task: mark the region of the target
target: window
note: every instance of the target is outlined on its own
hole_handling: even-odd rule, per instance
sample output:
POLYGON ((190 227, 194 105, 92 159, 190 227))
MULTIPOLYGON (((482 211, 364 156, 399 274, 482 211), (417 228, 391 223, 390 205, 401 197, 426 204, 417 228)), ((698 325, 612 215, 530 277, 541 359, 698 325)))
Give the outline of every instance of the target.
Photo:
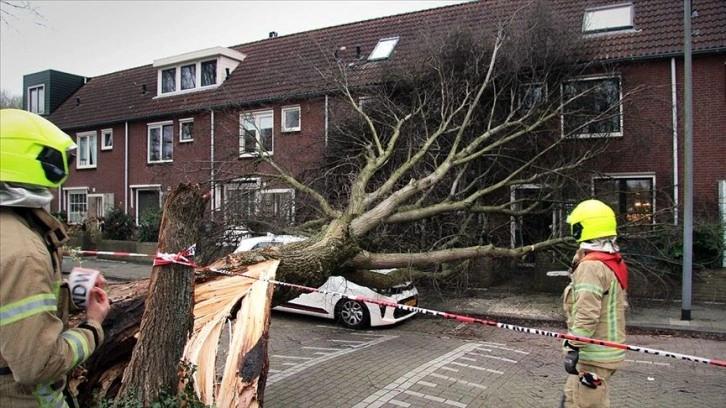
POLYGON ((66 189, 67 215, 68 222, 72 224, 77 224, 81 223, 86 219, 87 213, 87 189, 66 189))
POLYGON ((599 78, 584 79, 565 83, 563 87, 563 96, 565 105, 562 118, 563 136, 595 137, 612 136, 622 136, 621 87, 620 77, 607 77, 599 78))
POLYGON ((183 90, 192 89, 196 87, 196 64, 181 66, 181 89, 183 90))
POLYGON ((247 156, 263 154, 272 154, 273 146, 273 111, 264 111, 262 112, 248 113, 240 115, 240 156, 247 156))
POLYGON ((162 88, 162 93, 167 93, 176 91, 176 68, 172 68, 168 69, 162 70, 161 74, 162 78, 161 81, 162 85, 161 90, 162 88))
POLYGON ((527 111, 531 110, 545 101, 547 92, 545 84, 539 83, 528 83, 519 86, 519 99, 521 108, 527 111))
POLYGON ((104 194, 87 194, 87 199, 88 203, 87 208, 87 217, 90 218, 100 219, 104 217, 105 206, 104 199, 104 194))
POLYGON ((655 208, 654 193, 655 177, 650 175, 636 176, 619 176, 615 175, 604 178, 597 178, 593 180, 594 194, 598 198, 612 207, 618 217, 619 225, 628 224, 645 225, 654 223, 653 216, 655 208))
POLYGON ((259 216, 270 218, 271 220, 284 221, 288 224, 294 222, 294 190, 290 189, 271 189, 260 191, 259 216))
POLYGON ((386 59, 390 58, 390 54, 391 55, 399 40, 399 37, 392 37, 388 38, 380 39, 373 51, 368 57, 368 61, 372 61, 386 59))
POLYGON ((173 126, 171 122, 151 124, 148 125, 148 147, 147 162, 152 163, 171 162, 173 159, 173 126))
POLYGON ((217 81, 217 60, 212 60, 210 61, 206 61, 201 63, 201 87, 215 85, 217 81))
POLYGON ((113 147, 113 130, 111 129, 102 129, 101 132, 102 139, 101 150, 111 150, 113 147))
POLYGON ((181 65, 160 70, 161 92, 163 94, 186 91, 190 91, 217 84, 217 59, 201 62, 187 62, 181 65))
POLYGON ((33 87, 28 88, 27 110, 33 113, 40 114, 45 114, 45 98, 44 85, 33 87))
MULTIPOLYGON (((535 184, 524 184, 511 187, 510 194, 511 210, 524 213, 511 217, 510 231, 511 235, 511 247, 515 248, 534 244, 549 239, 555 234, 556 230, 553 226, 558 225, 557 218, 560 214, 549 195, 551 190, 535 184)), ((534 253, 528 253, 523 260, 524 265, 533 266, 536 260, 534 253)))
POLYGON ((257 213, 256 194, 260 186, 259 180, 255 179, 239 179, 224 184, 218 187, 216 196, 220 198, 217 209, 222 211, 226 222, 231 225, 242 226, 257 213))
POLYGON ((137 226, 146 214, 158 211, 161 207, 162 200, 159 185, 131 185, 130 187, 132 192, 133 206, 135 210, 135 217, 137 226))
POLYGON ((97 168, 97 135, 96 130, 92 132, 86 132, 77 134, 77 153, 76 168, 78 169, 97 168))
POLYGON ((182 119, 178 122, 180 123, 179 140, 182 143, 190 142, 193 141, 193 118, 188 119, 182 119))
POLYGON ((300 106, 283 108, 282 109, 281 113, 282 119, 282 132, 291 132, 300 131, 301 129, 300 106))
POLYGON ((629 29, 633 29, 633 8, 632 4, 623 4, 619 5, 587 9, 584 14, 582 31, 586 33, 594 33, 614 31, 629 29))

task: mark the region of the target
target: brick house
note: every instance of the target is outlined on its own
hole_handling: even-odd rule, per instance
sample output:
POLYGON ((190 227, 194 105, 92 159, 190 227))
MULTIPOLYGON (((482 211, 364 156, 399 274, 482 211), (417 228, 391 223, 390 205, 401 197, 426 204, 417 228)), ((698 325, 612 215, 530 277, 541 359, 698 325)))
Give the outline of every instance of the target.
MULTIPOLYGON (((24 103, 28 110, 38 110, 76 139, 79 157, 67 183, 56 191, 51 210, 65 213, 71 223, 103 214, 110 208, 119 206, 138 220, 144 210, 159 208, 166 192, 178 182, 198 182, 210 187, 213 211, 233 206, 224 222, 235 224, 232 214, 267 214, 296 222, 296 190, 250 174, 270 170, 264 166, 253 170, 257 143, 295 175, 317 166, 325 148, 332 112, 339 103, 335 86, 321 77, 315 69, 329 67, 330 58, 343 59, 370 70, 406 57, 422 33, 492 24, 496 17, 512 12, 519 2, 473 2, 348 24, 279 37, 273 32, 268 39, 229 47, 219 47, 158 59, 150 64, 88 79, 55 71, 31 74, 24 77, 24 103)), ((615 69, 605 76, 594 72, 581 82, 606 81, 616 96, 640 88, 640 99, 619 109, 618 119, 609 125, 610 150, 598 160, 597 176, 588 175, 592 193, 611 202, 621 217, 658 214, 661 222, 678 222, 678 209, 683 200, 683 15, 681 0, 658 1, 560 0, 552 2, 552 9, 599 46, 591 58, 615 69)), ((722 0, 693 1, 693 91, 694 199, 696 215, 715 216, 726 211, 726 55, 726 13, 722 0)))

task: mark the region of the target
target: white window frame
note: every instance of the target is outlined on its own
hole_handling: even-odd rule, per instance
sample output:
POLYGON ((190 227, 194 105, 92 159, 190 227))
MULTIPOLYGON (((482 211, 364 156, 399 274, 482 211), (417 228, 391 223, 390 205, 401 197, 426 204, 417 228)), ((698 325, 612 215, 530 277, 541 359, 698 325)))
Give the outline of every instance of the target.
POLYGON ((274 110, 269 110, 251 111, 240 114, 239 121, 239 157, 258 157, 261 155, 269 156, 273 154, 274 150, 274 110), (248 118, 252 118, 257 131, 256 134, 257 146, 255 152, 247 152, 245 149, 245 126, 248 118), (262 118, 270 116, 271 142, 270 150, 260 150, 261 146, 260 133, 260 121, 262 118))
POLYGON ((162 197, 163 196, 161 186, 160 184, 144 184, 140 185, 130 185, 129 188, 131 192, 131 196, 133 201, 133 205, 135 220, 135 225, 139 226, 140 222, 139 200, 138 193, 142 191, 155 191, 159 193, 159 208, 163 208, 162 197))
POLYGON ((294 132, 299 132, 301 129, 301 124, 302 120, 301 115, 301 109, 299 105, 294 106, 283 107, 281 110, 281 132, 285 133, 294 132), (293 112, 297 110, 298 116, 298 121, 297 126, 290 126, 287 122, 287 112, 293 112))
POLYGON ((100 206, 97 207, 97 211, 101 211, 101 214, 92 214, 96 218, 100 218, 104 217, 106 204, 105 203, 105 195, 96 193, 87 193, 87 217, 88 217, 91 205, 91 199, 100 199, 100 206))
MULTIPOLYGON (((258 191, 257 198, 258 203, 256 209, 258 214, 260 213, 263 206, 262 204, 265 195, 288 194, 290 195, 290 203, 291 205, 289 214, 285 214, 285 220, 289 223, 294 223, 295 215, 295 190, 290 188, 278 188, 276 189, 262 189, 258 191)), ((279 216, 279 208, 274 208, 275 217, 279 216)))
POLYGON ((179 119, 179 143, 186 143, 193 142, 194 138, 193 132, 194 124, 194 119, 192 118, 179 119), (184 138, 184 129, 186 124, 192 124, 190 135, 189 133, 189 138, 184 138))
POLYGON ((38 114, 45 114, 45 84, 32 86, 27 88, 27 111, 38 114))
POLYGON ((584 13, 583 17, 582 32, 588 34, 604 33, 627 30, 632 30, 634 26, 633 19, 633 3, 624 3, 599 7, 587 8, 584 13))
POLYGON ((64 188, 65 202, 66 206, 65 208, 66 218, 69 224, 80 224, 87 219, 88 203, 88 187, 78 187, 76 188, 64 188), (71 196, 75 195, 85 196, 85 202, 72 202, 71 196), (76 205, 80 205, 84 209, 73 211, 72 213, 72 206, 76 205))
POLYGON ((548 87, 546 83, 540 82, 530 82, 526 83, 522 83, 518 88, 518 99, 520 108, 525 109, 528 111, 547 100, 548 96, 548 87), (540 95, 535 95, 529 91, 536 89, 540 89, 540 95))
MULTIPOLYGON (((591 192, 594 197, 596 193, 595 188, 596 181, 601 180, 622 180, 645 179, 650 179, 651 184, 652 208, 650 211, 651 217, 651 224, 655 224, 655 216, 657 208, 656 187, 656 175, 651 172, 645 172, 643 173, 607 173, 600 176, 594 176, 591 180, 591 192)), ((619 207, 615 209, 617 214, 628 216, 628 214, 620 214, 620 210, 619 207)), ((636 220, 627 220, 629 223, 636 220)))
POLYGON ((110 129, 105 129, 101 130, 101 150, 112 150, 113 146, 113 129, 109 128, 110 129), (109 138, 107 139, 106 135, 107 136, 108 134, 109 138))
MULTIPOLYGON (((551 189, 549 185, 527 183, 529 184, 519 184, 510 186, 510 209, 513 211, 517 211, 521 210, 522 204, 514 201, 518 198, 516 193, 520 190, 538 190, 551 189)), ((560 227, 562 216, 562 210, 557 208, 552 208, 550 230, 552 236, 561 236, 562 231, 560 227)), ((518 230, 519 222, 515 216, 510 216, 510 248, 516 248, 519 243, 517 234, 518 230)), ((535 266, 535 264, 529 261, 523 261, 519 265, 530 267, 535 266)))
MULTIPOLYGON (((244 214, 243 216, 252 217, 258 212, 258 194, 262 186, 262 181, 258 178, 239 178, 226 182, 217 184, 215 187, 215 193, 214 208, 216 212, 222 212, 227 205, 225 191, 229 189, 236 190, 250 190, 254 195, 254 207, 250 214, 244 214)), ((227 219, 227 214, 223 213, 226 222, 232 222, 227 219)))
POLYGON ((173 162, 173 136, 174 132, 173 127, 173 121, 165 121, 163 122, 159 122, 151 123, 147 124, 147 164, 165 163, 173 162), (160 133, 159 160, 151 160, 151 129, 159 129, 160 133), (164 126, 171 126, 172 128, 171 135, 172 133, 171 142, 171 159, 164 159, 164 153, 163 149, 164 139, 164 126))
POLYGON ((76 162, 76 169, 88 169, 97 168, 98 158, 97 150, 98 142, 97 143, 98 136, 96 131, 90 131, 86 132, 81 132, 76 134, 76 142, 77 148, 75 164, 76 162), (86 164, 83 159, 85 153, 86 160, 90 163, 86 164), (87 141, 83 142, 82 143, 82 139, 87 141))
MULTIPOLYGON (((565 118, 568 113, 566 112, 567 106, 562 106, 562 112, 560 116, 562 137, 589 138, 618 137, 623 137, 623 94, 622 77, 619 75, 600 75, 598 76, 589 76, 579 77, 563 83, 560 90, 564 102, 565 90, 564 88, 566 83, 572 83, 612 79, 616 79, 618 83, 618 102, 617 100, 618 109, 619 131, 615 132, 599 133, 578 133, 570 135, 567 135, 565 131, 565 118)), ((576 104, 577 100, 572 102, 576 104)))
POLYGON ((219 70, 221 66, 219 58, 205 58, 200 60, 183 62, 178 64, 159 67, 157 72, 158 92, 158 97, 167 96, 193 92, 206 89, 210 89, 219 86, 219 70), (212 61, 216 62, 216 69, 214 83, 207 85, 202 85, 203 74, 202 71, 202 65, 212 61), (195 71, 194 86, 186 89, 182 89, 182 67, 186 67, 195 65, 195 71), (171 69, 175 69, 174 76, 175 80, 174 90, 163 92, 163 72, 171 69))
POLYGON ((395 48, 400 38, 397 36, 392 36, 394 37, 381 38, 376 45, 374 49, 366 60, 370 61, 375 61, 389 59, 395 48))

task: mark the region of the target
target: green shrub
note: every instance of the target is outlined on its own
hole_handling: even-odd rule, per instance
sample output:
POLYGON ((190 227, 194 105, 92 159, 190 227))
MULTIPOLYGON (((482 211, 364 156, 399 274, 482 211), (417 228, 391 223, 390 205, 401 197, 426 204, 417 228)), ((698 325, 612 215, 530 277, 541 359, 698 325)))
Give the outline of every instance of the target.
POLYGON ((62 223, 62 224, 67 225, 67 214, 63 211, 56 211, 58 212, 53 212, 50 214, 56 218, 56 219, 62 223))
POLYGON ((103 227, 103 239, 120 240, 128 240, 132 238, 135 231, 134 218, 130 215, 125 213, 123 209, 116 207, 107 213, 104 218, 103 227))
POLYGON ((143 242, 152 242, 158 240, 162 215, 162 209, 158 209, 156 210, 148 210, 142 214, 137 232, 138 232, 138 241, 143 242))
MULTIPOLYGON (((640 254, 652 254, 652 260, 658 264, 661 269, 675 276, 680 276, 684 252, 683 243, 683 225, 664 224, 656 227, 648 240, 652 248, 648 249, 643 245, 639 249, 640 254)), ((698 269, 720 267, 724 248, 723 235, 724 227, 721 223, 696 220, 693 225, 692 246, 692 262, 694 267, 698 269)))

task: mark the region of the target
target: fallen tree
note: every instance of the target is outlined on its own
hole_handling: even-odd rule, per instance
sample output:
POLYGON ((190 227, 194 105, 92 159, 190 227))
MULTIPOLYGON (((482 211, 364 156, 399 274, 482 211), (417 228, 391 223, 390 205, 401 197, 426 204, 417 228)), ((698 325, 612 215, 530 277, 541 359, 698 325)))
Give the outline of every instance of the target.
MULTIPOLYGON (((585 128, 601 129, 619 117, 625 94, 615 96, 611 82, 588 81, 588 85, 563 87, 591 69, 578 59, 579 32, 571 36, 540 1, 518 10, 524 16, 462 32, 440 33, 422 38, 420 58, 409 58, 375 82, 381 86, 361 87, 363 71, 348 70, 345 61, 335 61, 321 72, 336 71, 341 88, 336 100, 347 104, 348 120, 335 123, 319 174, 307 181, 278 162, 262 148, 252 165, 230 178, 261 178, 269 189, 294 189, 300 222, 293 231, 309 236, 307 240, 278 247, 231 254, 211 262, 198 278, 213 285, 265 262, 276 262, 276 280, 317 288, 334 273, 373 287, 389 287, 391 282, 367 273, 368 269, 401 268, 399 274, 385 279, 403 279, 415 268, 442 275, 464 261, 484 257, 517 258, 567 242, 558 233, 566 204, 584 194, 573 183, 605 148, 608 138, 571 142, 585 128), (544 214, 547 223, 533 223, 534 231, 525 231, 524 217, 544 214), (587 102, 597 101, 601 109, 590 113, 587 102), (358 101, 361 95, 373 100, 364 107, 358 101), (531 189, 532 195, 518 196, 519 189, 531 189)), ((78 388, 87 402, 98 388, 104 397, 140 395, 144 404, 154 400, 162 389, 172 393, 187 372, 177 370, 184 348, 195 326, 191 323, 194 268, 173 263, 153 268, 145 312, 143 294, 116 301, 105 325, 110 339, 86 364, 88 382, 78 388)), ((194 385, 204 401, 239 384, 247 391, 235 397, 253 406, 264 397, 266 316, 254 324, 254 337, 236 339, 235 361, 238 377, 217 389, 207 368, 194 385), (253 361, 245 372, 243 361, 253 361)), ((160 236, 176 230, 174 239, 160 239, 159 252, 178 253, 196 241, 192 230, 175 223, 194 225, 198 216, 171 205, 168 196, 160 236)), ((235 305, 229 313, 256 313, 298 295, 290 289, 277 287, 269 304, 265 295, 258 295, 250 308, 235 305)), ((256 223, 281 231, 292 228, 282 215, 277 225, 256 220, 258 214, 250 210, 242 224, 256 223)), ((211 330, 218 331, 223 316, 215 312, 211 330)), ((239 125, 230 130, 230 140, 239 140, 239 125)), ((196 209, 195 198, 186 203, 196 209)), ((217 312, 228 310, 228 301, 217 312)), ((231 168, 241 160, 235 155, 231 168)), ((239 208, 228 206, 230 214, 239 208)))

